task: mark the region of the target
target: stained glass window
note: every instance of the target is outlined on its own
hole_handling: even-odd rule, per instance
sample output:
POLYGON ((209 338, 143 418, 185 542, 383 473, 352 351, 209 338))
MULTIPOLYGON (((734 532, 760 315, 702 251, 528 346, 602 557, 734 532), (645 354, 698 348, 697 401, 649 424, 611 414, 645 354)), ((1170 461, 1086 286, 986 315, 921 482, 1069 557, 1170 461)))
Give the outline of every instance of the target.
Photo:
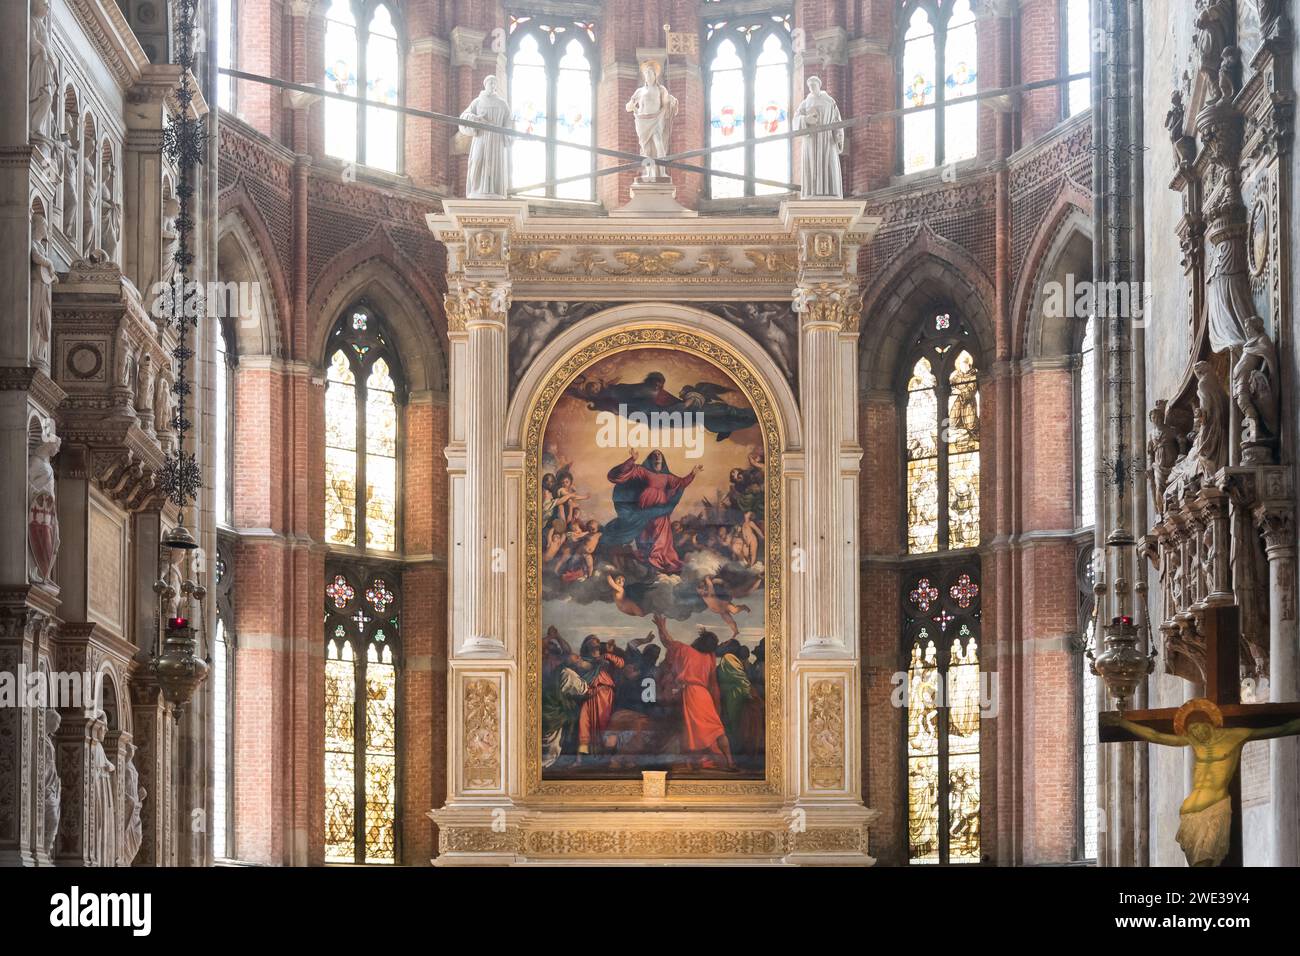
MULTIPOLYGON (((1091 0, 1062 0, 1062 22, 1063 64, 1066 77, 1091 72, 1091 0)), ((1091 106, 1091 75, 1069 82, 1065 89, 1064 112, 1066 116, 1074 116, 1091 106)))
POLYGON ((974 863, 981 862, 981 761, 980 742, 981 718, 986 696, 980 675, 979 646, 980 592, 976 568, 948 567, 912 576, 904 602, 904 664, 907 676, 906 758, 907 762, 908 858, 913 864, 974 863))
POLYGON ((969 336, 965 326, 948 312, 925 324, 916 340, 904 394, 907 528, 907 553, 918 554, 978 547, 980 540, 980 403, 977 368, 972 352, 963 345, 969 336))
POLYGON ((707 139, 709 147, 744 144, 708 154, 708 167, 716 173, 708 178, 712 199, 783 193, 787 190, 776 184, 790 181, 792 140, 774 138, 790 132, 792 77, 791 18, 787 15, 763 15, 707 23, 704 57, 708 72, 706 81, 707 139), (726 173, 767 179, 767 184, 715 174, 726 173))
POLYGON ((399 172, 402 137, 401 113, 381 107, 401 105, 404 60, 394 11, 386 0, 332 0, 325 19, 324 80, 326 89, 363 100, 361 104, 325 97, 325 151, 330 155, 349 162, 358 162, 391 172, 399 172))
POLYGON ((325 417, 325 532, 328 545, 385 552, 397 551, 399 484, 399 407, 402 402, 395 355, 388 343, 382 321, 366 308, 351 309, 339 320, 330 338, 331 348, 326 374, 325 417))
POLYGON ((326 801, 325 828, 326 861, 348 863, 394 863, 397 858, 397 747, 399 712, 397 707, 400 595, 397 578, 381 570, 331 563, 324 595, 326 620, 325 767, 326 801))
POLYGON ((915 0, 904 7, 899 107, 910 111, 901 116, 901 165, 903 173, 911 173, 975 157, 978 149, 978 106, 976 102, 954 102, 978 93, 977 28, 970 0, 915 0))
POLYGON ((579 21, 558 21, 530 16, 511 16, 509 29, 508 98, 511 105, 513 127, 519 131, 557 139, 568 146, 513 138, 511 142, 511 184, 525 195, 590 201, 593 197, 594 152, 577 146, 594 146, 595 75, 597 60, 594 23, 579 21), (527 188, 545 181, 549 186, 527 188))

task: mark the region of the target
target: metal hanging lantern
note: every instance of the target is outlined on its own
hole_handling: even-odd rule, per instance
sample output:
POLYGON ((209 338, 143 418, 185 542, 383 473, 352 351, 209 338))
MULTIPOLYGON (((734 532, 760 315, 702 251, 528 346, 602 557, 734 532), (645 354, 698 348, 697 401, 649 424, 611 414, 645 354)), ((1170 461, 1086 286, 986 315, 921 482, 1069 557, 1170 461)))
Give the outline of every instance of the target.
POLYGON ((198 0, 180 0, 176 5, 176 61, 182 71, 173 96, 177 107, 163 137, 163 152, 176 165, 178 176, 176 195, 181 208, 176 221, 178 236, 174 255, 177 277, 168 305, 169 320, 177 332, 177 342, 172 351, 176 378, 174 390, 177 400, 171 426, 177 438, 159 473, 159 485, 169 501, 180 509, 180 521, 162 537, 161 546, 167 557, 163 575, 153 586, 159 602, 159 631, 155 653, 147 665, 166 698, 178 711, 187 705, 207 675, 210 665, 199 653, 205 588, 193 581, 195 553, 199 546, 194 534, 184 525, 184 510, 197 500, 202 477, 195 455, 189 448, 188 398, 191 393, 189 335, 206 315, 205 305, 192 280, 193 199, 198 179, 196 172, 206 147, 207 135, 204 122, 192 114, 198 0))

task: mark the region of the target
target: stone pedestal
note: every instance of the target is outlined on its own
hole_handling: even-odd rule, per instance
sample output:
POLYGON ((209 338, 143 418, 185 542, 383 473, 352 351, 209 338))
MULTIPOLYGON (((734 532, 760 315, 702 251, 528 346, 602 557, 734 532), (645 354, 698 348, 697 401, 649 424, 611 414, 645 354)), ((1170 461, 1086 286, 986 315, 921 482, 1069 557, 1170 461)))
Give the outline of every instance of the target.
POLYGON ((610 217, 660 217, 693 218, 698 216, 697 212, 681 206, 676 200, 676 187, 668 178, 660 178, 650 181, 637 179, 630 186, 631 200, 622 207, 610 211, 610 217))

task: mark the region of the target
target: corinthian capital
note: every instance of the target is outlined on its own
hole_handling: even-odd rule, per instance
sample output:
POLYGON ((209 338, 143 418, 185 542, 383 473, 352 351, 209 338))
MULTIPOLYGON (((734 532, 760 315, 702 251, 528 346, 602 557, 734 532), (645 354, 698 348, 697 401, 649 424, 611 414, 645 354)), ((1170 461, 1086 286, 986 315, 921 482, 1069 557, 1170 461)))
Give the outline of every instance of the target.
POLYGON ((452 277, 451 287, 443 299, 447 316, 449 332, 465 332, 473 325, 480 323, 495 323, 504 325, 511 302, 511 283, 507 280, 490 281, 485 279, 472 284, 461 277, 452 277))
POLYGON ((842 331, 858 332, 862 305, 861 298, 853 282, 834 283, 824 282, 811 285, 801 285, 793 291, 793 310, 801 315, 806 325, 833 324, 842 331))

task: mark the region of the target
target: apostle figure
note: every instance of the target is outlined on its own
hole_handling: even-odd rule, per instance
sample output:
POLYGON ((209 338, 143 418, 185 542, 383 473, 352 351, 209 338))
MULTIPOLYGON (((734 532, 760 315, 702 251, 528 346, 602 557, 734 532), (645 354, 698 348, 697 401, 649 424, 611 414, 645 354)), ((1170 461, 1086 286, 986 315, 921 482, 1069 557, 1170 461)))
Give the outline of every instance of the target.
POLYGON ((720 757, 724 770, 735 770, 730 744, 721 717, 721 698, 717 675, 716 651, 719 643, 716 635, 703 629, 691 645, 676 640, 667 632, 665 615, 656 613, 654 620, 666 652, 665 662, 674 685, 681 689, 681 747, 700 769, 716 769, 720 757))
POLYGON ((117 821, 112 774, 115 769, 103 746, 107 725, 106 717, 102 709, 93 717, 90 750, 91 797, 93 829, 91 834, 90 851, 91 858, 99 866, 116 866, 118 859, 117 821))
POLYGON ((133 743, 124 742, 121 769, 124 776, 124 825, 120 861, 122 866, 131 866, 143 842, 142 805, 148 791, 139 785, 139 774, 132 761, 137 750, 133 743))
POLYGON ((644 159, 641 181, 653 182, 667 177, 665 169, 654 161, 669 155, 669 148, 671 125, 678 111, 678 100, 660 83, 660 67, 657 61, 647 60, 641 64, 643 85, 636 90, 624 108, 633 114, 640 151, 644 159))
POLYGON ((52 422, 33 419, 29 427, 28 502, 28 545, 32 563, 32 579, 36 582, 49 585, 53 584, 52 572, 60 545, 60 537, 57 513, 55 476, 50 461, 61 445, 61 439, 55 434, 52 422))
POLYGON ((836 101, 823 90, 820 78, 813 76, 807 82, 809 93, 794 111, 793 126, 795 130, 819 130, 802 136, 800 170, 800 198, 842 198, 843 193, 840 155, 844 150, 845 137, 843 127, 823 130, 817 129, 842 121, 836 101))
POLYGON ((656 570, 668 574, 676 574, 682 569, 682 561, 675 548, 671 516, 685 489, 702 469, 698 464, 687 476, 676 476, 670 472, 661 451, 654 449, 640 465, 636 464, 634 455, 608 472, 608 480, 616 486, 613 492, 613 501, 617 517, 603 527, 603 541, 606 546, 616 546, 632 542, 639 558, 656 570))
POLYGON ((42 749, 44 769, 42 791, 44 814, 44 847, 47 858, 52 858, 61 816, 61 780, 58 773, 57 762, 57 753, 54 742, 61 723, 61 718, 56 708, 48 707, 45 711, 45 732, 42 737, 42 749))
MULTIPOLYGON (((505 198, 509 185, 508 139, 505 134, 461 125, 458 132, 472 138, 466 182, 466 198, 505 198)), ((490 74, 484 81, 483 90, 461 114, 461 119, 507 128, 511 116, 509 104, 498 92, 498 78, 490 74)))
POLYGON ((58 281, 53 262, 48 255, 48 226, 44 214, 37 212, 32 215, 32 233, 30 287, 30 308, 31 312, 30 335, 30 356, 32 363, 48 373, 50 367, 49 356, 52 316, 52 285, 58 281))
MULTIPOLYGON (((160 282, 165 286, 170 287, 176 271, 175 254, 179 246, 179 231, 176 223, 180 213, 180 205, 176 196, 168 194, 163 200, 163 223, 161 232, 162 244, 162 256, 160 282)), ((164 290, 163 295, 169 294, 164 290)))
POLYGON ((589 688, 589 694, 581 705, 578 721, 578 756, 601 753, 604 748, 604 735, 613 713, 616 683, 614 671, 621 671, 625 664, 624 658, 618 654, 612 641, 607 644, 602 642, 594 635, 588 635, 581 644, 578 666, 583 680, 589 688))

